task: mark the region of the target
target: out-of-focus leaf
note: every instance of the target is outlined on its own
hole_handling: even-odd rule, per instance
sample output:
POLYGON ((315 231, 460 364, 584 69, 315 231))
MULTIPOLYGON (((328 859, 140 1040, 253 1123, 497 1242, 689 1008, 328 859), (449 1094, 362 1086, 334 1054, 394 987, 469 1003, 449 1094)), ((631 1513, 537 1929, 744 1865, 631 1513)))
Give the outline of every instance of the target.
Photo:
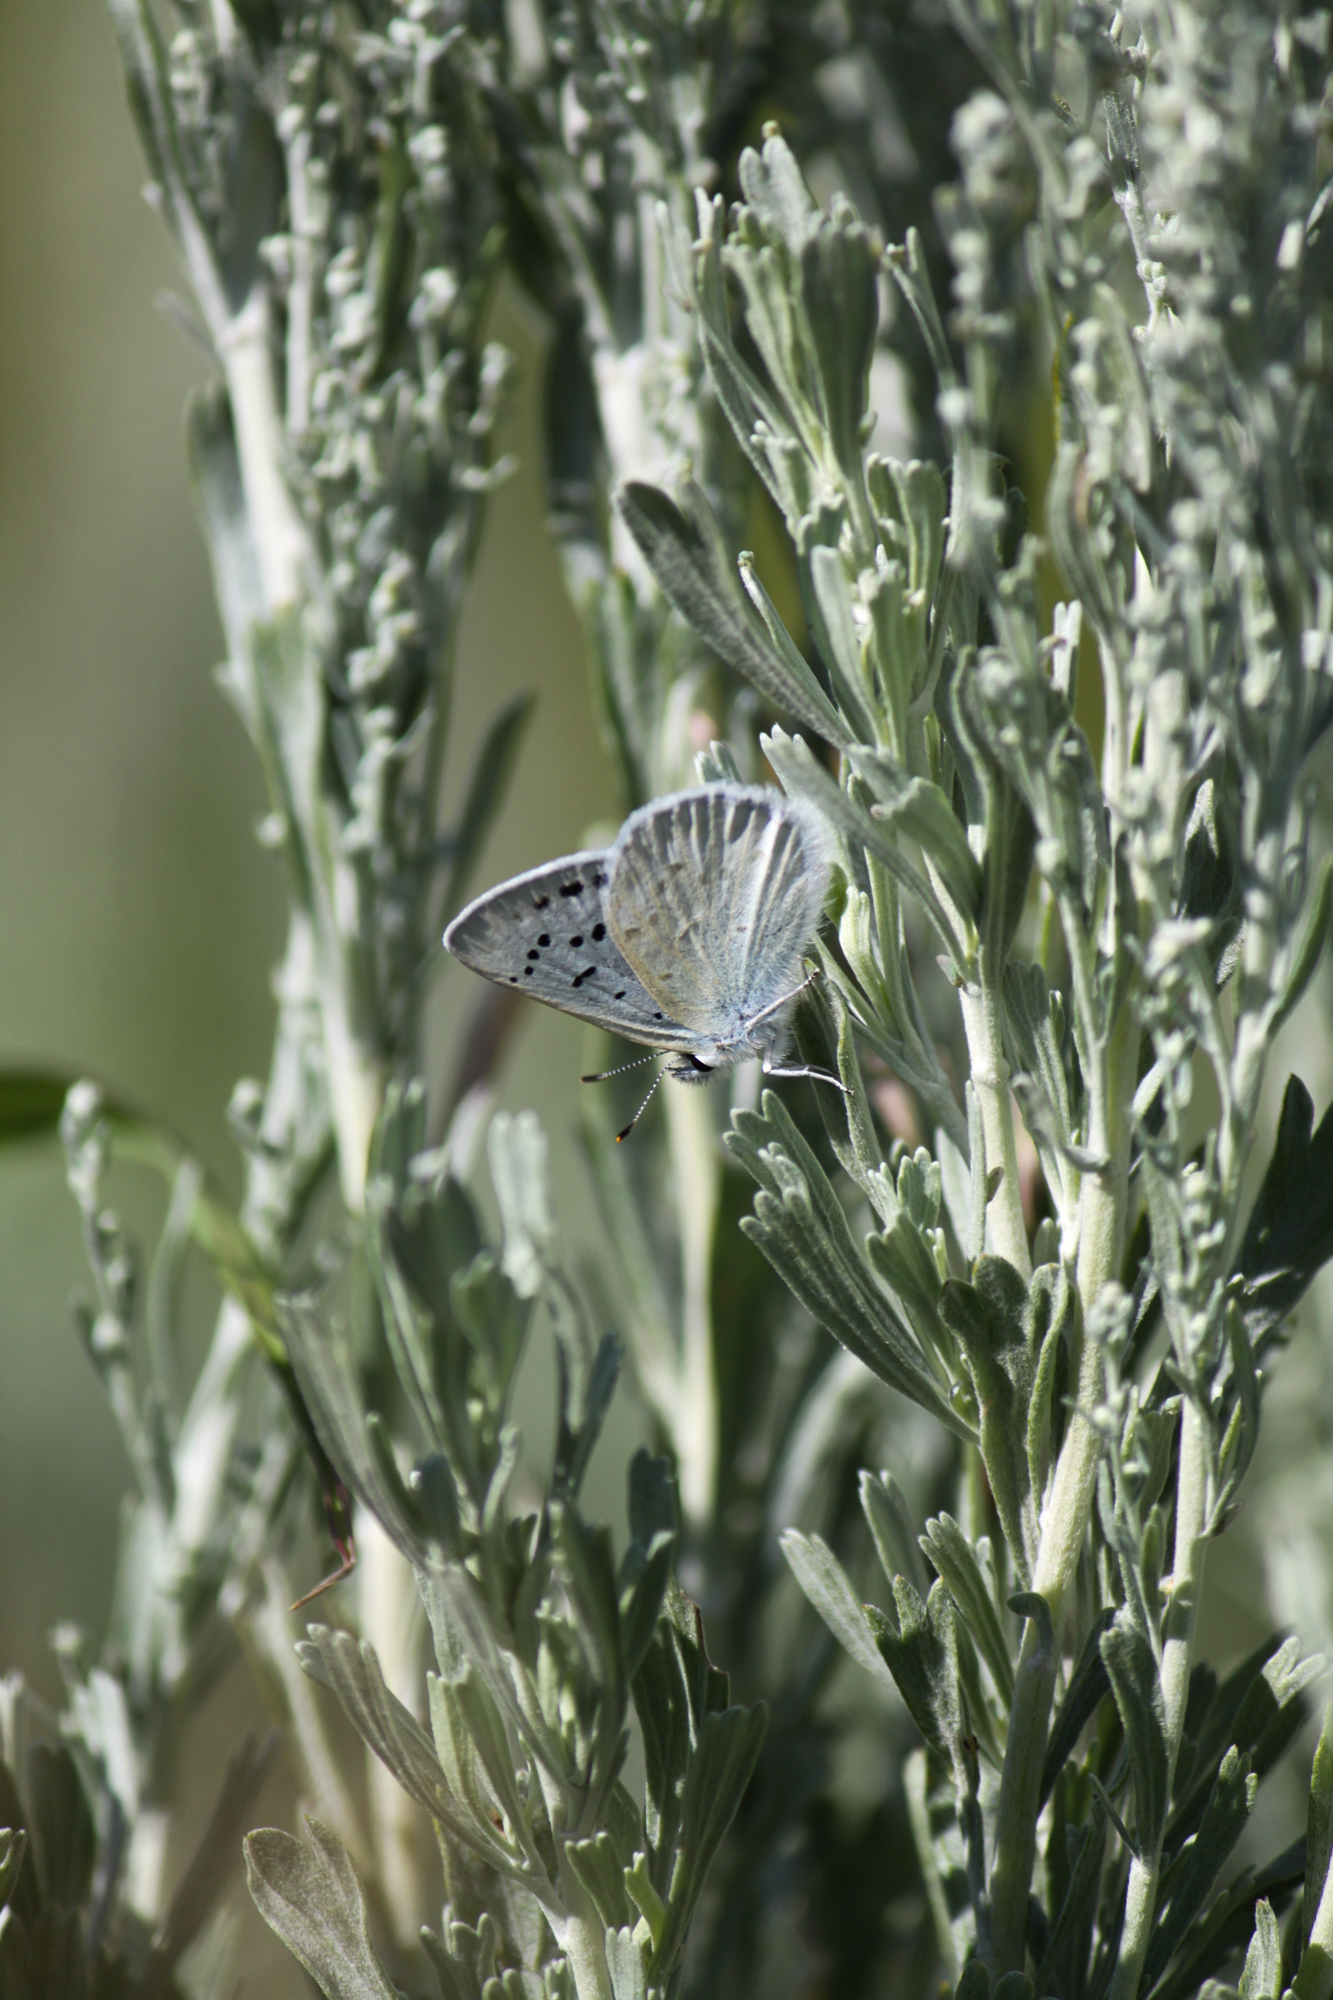
POLYGON ((155 1937, 136 2000, 163 2000, 174 1993, 172 1976, 178 1962, 212 1914, 241 1857, 241 1843, 254 1801, 277 1749, 278 1737, 272 1734, 264 1743, 248 1733, 230 1758, 212 1813, 177 1884, 155 1937))
POLYGON ((790 1528, 780 1537, 783 1552, 800 1588, 848 1654, 887 1689, 893 1689, 895 1682, 876 1642, 865 1608, 859 1601, 840 1562, 820 1536, 808 1537, 790 1528))
POLYGON ((96 1837, 92 1813, 73 1755, 66 1745, 39 1740, 32 1745, 27 1760, 27 1790, 34 1855, 45 1901, 79 1909, 88 1897, 96 1855, 96 1837))
POLYGON ((70 1075, 23 1067, 10 1067, 0 1071, 0 1145, 57 1135, 65 1099, 76 1078, 70 1075))
POLYGON ((0 1911, 7 1907, 18 1878, 27 1849, 28 1837, 26 1829, 5 1827, 0 1829, 0 1911))
POLYGON ((449 876, 441 914, 446 920, 453 915, 463 900, 471 874, 508 787, 524 733, 535 705, 535 695, 520 691, 492 719, 475 758, 463 804, 449 843, 449 876))
POLYGON ((89 1971, 83 1937, 82 1914, 79 1909, 48 1902, 31 1931, 28 1952, 31 2000, 89 2000, 90 1988, 89 1971))
POLYGON ((348 1853, 335 1836, 313 1818, 306 1817, 309 1846, 277 1829, 261 1829, 249 1834, 243 1844, 250 1893, 264 1918, 330 2000, 397 2000, 396 1991, 386 1975, 371 1940, 366 1899, 348 1853))
POLYGON ((1333 856, 1325 856, 1299 932, 1289 948, 1284 985, 1269 1032, 1275 1035, 1302 998, 1320 964, 1328 937, 1333 910, 1333 856))
POLYGON ((1271 1158, 1250 1215, 1235 1268, 1244 1281, 1242 1308, 1251 1344, 1255 1345, 1297 1305, 1314 1276, 1333 1253, 1333 1108, 1313 1127, 1313 1103, 1303 1083, 1294 1075, 1288 1080, 1271 1158))

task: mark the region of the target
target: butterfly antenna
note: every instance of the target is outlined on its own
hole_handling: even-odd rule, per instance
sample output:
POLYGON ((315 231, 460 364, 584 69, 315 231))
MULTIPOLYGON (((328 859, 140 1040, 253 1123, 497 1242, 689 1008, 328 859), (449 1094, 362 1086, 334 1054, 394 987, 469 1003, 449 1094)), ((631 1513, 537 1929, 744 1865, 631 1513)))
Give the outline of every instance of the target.
POLYGON ((635 1127, 643 1113, 667 1071, 663 1070, 658 1074, 648 1092, 633 1117, 623 1129, 616 1134, 616 1144, 621 1143, 635 1127))
POLYGON ((579 1080, 584 1083, 595 1083, 612 1078, 629 1070, 653 1061, 657 1052, 653 1051, 644 1057, 605 1072, 585 1074, 579 1080))

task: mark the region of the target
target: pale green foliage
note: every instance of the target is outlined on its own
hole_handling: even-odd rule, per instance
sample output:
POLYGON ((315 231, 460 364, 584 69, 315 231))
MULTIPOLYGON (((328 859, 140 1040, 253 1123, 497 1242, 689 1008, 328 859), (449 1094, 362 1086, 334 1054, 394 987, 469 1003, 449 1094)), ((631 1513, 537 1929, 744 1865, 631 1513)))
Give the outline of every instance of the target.
POLYGON ((941 1971, 963 2000, 1184 2000, 1197 1992, 1326 2000, 1333 1986, 1328 1723, 1315 1760, 1306 1840, 1235 1872, 1259 1784, 1302 1727, 1323 1662, 1276 1634, 1222 1681, 1193 1655, 1205 1550, 1233 1519, 1289 1315, 1333 1249, 1333 1127, 1293 1077, 1258 1193, 1245 1178, 1270 1044, 1319 967, 1333 887, 1314 860, 1310 762, 1333 714, 1329 18, 1222 4, 949 8, 587 4, 184 5, 112 0, 151 170, 221 374, 191 411, 190 444, 230 654, 223 680, 257 746, 292 904, 272 1075, 233 1101, 248 1183, 236 1214, 156 1125, 69 1078, 8 1076, 0 1102, 9 1136, 62 1127, 98 1295, 83 1324, 137 1475, 107 1651, 65 1641, 68 1749, 13 1694, 3 1712, 0 1991, 163 1993, 213 1902, 260 1762, 241 1752, 191 1878, 166 1910, 128 1907, 124 1845, 170 1804, 171 1746, 236 1626, 277 1687, 312 1812, 305 1841, 267 1829, 245 1845, 254 1899, 325 1993, 340 2000, 633 2000, 933 1991, 941 1971), (417 1074, 422 978, 498 804, 526 707, 497 716, 445 830, 439 793, 453 638, 476 540, 506 359, 487 343, 486 302, 506 266, 549 312, 551 509, 625 806, 682 783, 771 774, 829 821, 838 859, 798 1038, 845 1090, 717 1101, 679 1091, 620 1148, 618 1083, 587 1114, 584 1149, 607 1229, 583 1269, 564 1249, 535 1120, 495 1118, 487 1142, 498 1235, 467 1183, 474 1111, 513 1016, 487 996, 461 1073, 428 1096, 417 1074), (379 1520, 430 1631, 426 1685, 389 1633, 312 1624, 294 1662, 283 1613, 308 1460, 341 1553, 355 1506, 379 1520), (579 1501, 624 1353, 665 1455, 632 1460, 624 1555, 579 1501), (420 1853, 356 1807, 322 1732, 331 1696, 439 1843, 446 1904, 427 1908, 420 1853), (512 1388, 534 1328, 553 1340, 559 1386, 546 1488, 521 1512, 512 1388), (173 1192, 146 1297, 103 1185, 114 1157, 148 1159, 173 1192), (191 1392, 176 1381, 177 1275, 194 1248, 228 1294, 212 1352, 191 1392), (908 383, 921 456, 880 451, 871 396, 908 383), (1014 472, 1042 481, 1035 428, 1054 419, 1038 535, 1014 472))

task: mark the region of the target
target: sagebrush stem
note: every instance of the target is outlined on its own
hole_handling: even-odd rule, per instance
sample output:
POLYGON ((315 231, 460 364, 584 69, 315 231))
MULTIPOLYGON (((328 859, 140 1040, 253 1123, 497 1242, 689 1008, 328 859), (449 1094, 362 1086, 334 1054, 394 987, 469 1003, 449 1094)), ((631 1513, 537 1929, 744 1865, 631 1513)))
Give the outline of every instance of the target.
POLYGON ((994 1252, 1008 1261, 1026 1281, 1031 1278, 1031 1259, 1023 1213, 1017 1163, 1017 1152, 1009 1088, 1009 1066, 1003 1051, 1001 997, 993 979, 984 970, 979 986, 963 989, 960 996, 971 1067, 971 1078, 981 1106, 988 1172, 993 1164, 1002 1168, 1002 1180, 986 1211, 994 1252))
POLYGON ((1076 1273, 1079 1307, 1071 1417, 1042 1513, 1040 1546, 1031 1588, 1047 1602, 1057 1642, 1047 1659, 1035 1621, 1027 1621, 1018 1663, 997 1815, 991 1890, 993 1969, 996 1974, 1023 1970, 1026 1950, 1027 1909, 1034 1862, 1041 1782, 1055 1681, 1067 1611, 1084 1544, 1102 1449, 1101 1438, 1084 1416, 1101 1404, 1104 1387, 1103 1355, 1084 1330, 1104 1285, 1119 1274, 1125 1221, 1132 1103, 1139 1038, 1131 1008, 1127 1005, 1109 1040, 1096 1082, 1089 1138, 1110 1163, 1101 1174, 1085 1174, 1080 1194, 1079 1243, 1076 1273))
POLYGON ((720 1177, 717 1141, 711 1110, 701 1089, 677 1088, 667 1091, 666 1104, 681 1251, 681 1348, 674 1406, 673 1440, 678 1460, 681 1507, 687 1522, 696 1530, 704 1530, 712 1517, 717 1472, 718 1422, 711 1306, 712 1249, 717 1217, 720 1177))
MULTIPOLYGON (((1170 1599, 1164 1623, 1160 1682, 1169 1796, 1182 1735, 1206 1544, 1205 1534, 1208 1481, 1208 1434, 1195 1402, 1187 1396, 1182 1413, 1177 1489, 1174 1564, 1170 1599)), ((1160 1833, 1152 1846, 1131 1859, 1124 1924, 1109 2000, 1135 2000, 1153 1927, 1161 1872, 1162 1842, 1160 1833)))

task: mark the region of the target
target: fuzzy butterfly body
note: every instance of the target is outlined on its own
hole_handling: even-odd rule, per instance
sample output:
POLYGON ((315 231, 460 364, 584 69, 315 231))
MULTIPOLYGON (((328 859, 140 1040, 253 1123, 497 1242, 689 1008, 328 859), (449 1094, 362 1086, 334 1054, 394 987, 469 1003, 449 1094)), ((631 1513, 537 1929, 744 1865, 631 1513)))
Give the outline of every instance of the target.
POLYGON ((769 1070, 784 1041, 790 1004, 804 983, 802 961, 817 928, 829 879, 830 845, 823 823, 811 807, 763 789, 723 783, 666 796, 629 816, 609 850, 582 852, 520 875, 477 898, 451 922, 443 940, 455 958, 484 976, 672 1058, 668 1073, 682 1081, 700 1081, 758 1054, 769 1070))

